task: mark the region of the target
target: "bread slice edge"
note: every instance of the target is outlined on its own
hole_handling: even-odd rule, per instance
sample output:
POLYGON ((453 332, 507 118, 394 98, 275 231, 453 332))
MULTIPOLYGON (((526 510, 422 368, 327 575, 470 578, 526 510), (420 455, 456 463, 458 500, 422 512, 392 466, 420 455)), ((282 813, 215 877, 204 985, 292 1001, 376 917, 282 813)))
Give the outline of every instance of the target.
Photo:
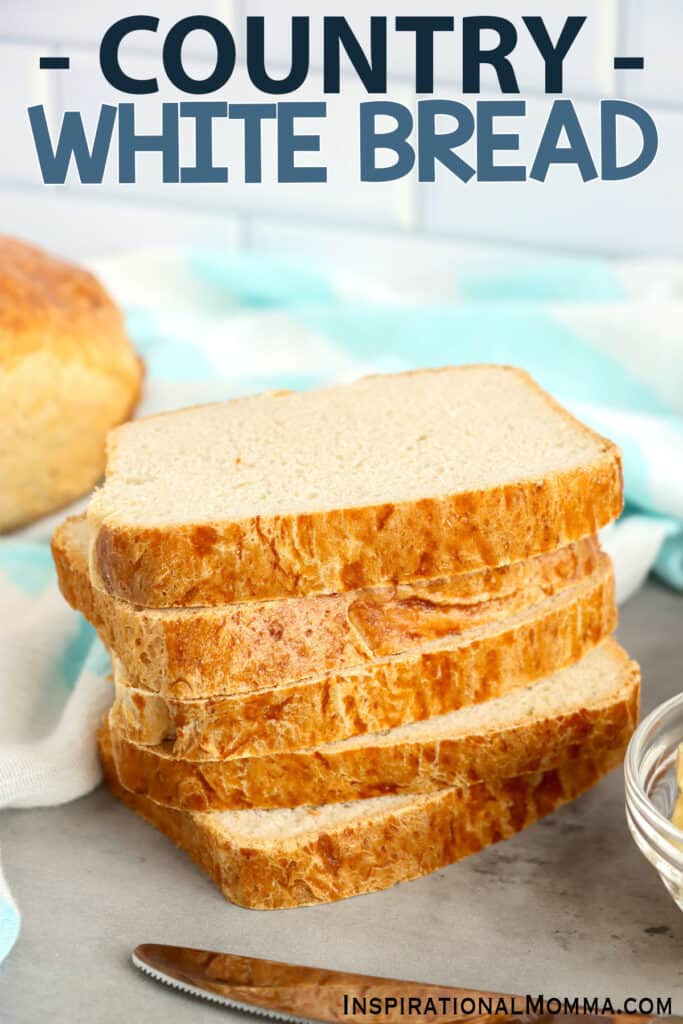
POLYGON ((578 757, 557 769, 463 788, 450 788, 427 796, 379 798, 389 802, 378 809, 376 800, 370 814, 353 821, 343 820, 337 828, 323 821, 314 830, 299 830, 288 836, 285 826, 291 811, 240 811, 229 814, 196 814, 165 808, 140 795, 130 793, 119 784, 112 758, 107 727, 100 731, 99 742, 106 779, 113 794, 166 835, 206 871, 229 901, 250 909, 282 909, 328 902, 382 889, 428 874, 514 834, 591 788, 623 759, 624 748, 598 752, 593 756, 578 757), (235 832, 234 817, 253 814, 286 816, 267 828, 272 837, 266 840, 235 832))
POLYGON ((475 707, 482 714, 473 715, 458 711, 417 724, 307 749, 216 761, 196 762, 172 756, 169 744, 145 746, 132 742, 119 732, 114 721, 110 726, 111 744, 119 782, 127 789, 170 807, 192 811, 213 811, 336 803, 390 794, 421 793, 534 771, 551 770, 579 749, 585 752, 622 743, 631 735, 639 716, 640 669, 611 637, 584 658, 596 674, 607 669, 615 677, 610 689, 595 699, 585 699, 585 682, 581 703, 571 692, 579 673, 575 665, 545 680, 475 707), (522 694, 532 703, 541 690, 567 697, 553 713, 515 712, 522 694), (482 721, 486 709, 493 724, 482 721))
POLYGON ((437 578, 517 562, 592 534, 618 516, 623 500, 621 457, 617 446, 580 423, 522 371, 511 368, 554 411, 596 441, 598 454, 584 465, 548 473, 542 479, 523 479, 486 489, 378 504, 218 521, 146 526, 117 522, 101 494, 95 496, 88 510, 90 534, 90 574, 94 586, 136 605, 154 607, 225 604, 234 601, 337 592, 400 581, 437 578))

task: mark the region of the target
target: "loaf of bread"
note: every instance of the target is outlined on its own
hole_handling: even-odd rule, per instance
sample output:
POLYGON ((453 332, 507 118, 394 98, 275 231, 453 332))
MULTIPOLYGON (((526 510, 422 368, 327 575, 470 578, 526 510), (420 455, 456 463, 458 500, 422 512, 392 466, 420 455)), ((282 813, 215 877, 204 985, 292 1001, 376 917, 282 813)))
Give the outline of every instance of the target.
POLYGON ((394 583, 446 578, 466 572, 508 564, 557 549, 591 534, 616 517, 622 505, 621 461, 617 448, 576 421, 518 369, 490 366, 473 366, 369 378, 328 390, 260 396, 153 417, 119 429, 110 435, 106 481, 88 506, 91 580, 97 588, 139 606, 192 606, 339 592, 394 583))
POLYGON ((624 746, 577 754, 559 768, 416 796, 389 796, 312 808, 228 811, 219 813, 190 813, 164 807, 141 795, 131 793, 118 782, 107 726, 100 731, 100 748, 106 776, 113 793, 185 850, 213 879, 228 900, 252 909, 278 909, 328 902, 385 888, 426 874, 509 837, 588 789, 623 760, 624 746))
POLYGON ((106 432, 129 417, 139 398, 143 368, 127 337, 121 312, 92 274, 17 240, 0 236, 0 481, 0 532, 15 528, 58 508, 87 493, 104 473, 106 432))
POLYGON ((637 722, 639 705, 639 668, 612 639, 608 639, 575 665, 533 685, 492 700, 414 724, 309 749, 199 763, 174 757, 167 743, 157 747, 136 745, 120 734, 114 725, 109 730, 118 781, 128 790, 179 810, 208 811, 285 807, 343 802, 391 794, 426 792, 555 768, 578 751, 620 748, 627 742, 637 722))
POLYGON ((296 750, 424 719, 496 697, 533 682, 580 659, 616 627, 613 574, 609 558, 603 554, 595 571, 577 584, 509 618, 465 632, 455 638, 425 645, 404 654, 375 660, 352 672, 309 679, 277 688, 189 701, 165 700, 156 694, 136 689, 114 657, 116 694, 113 717, 120 732, 135 743, 157 744, 169 739, 173 755, 194 760, 213 760, 236 756, 256 756, 275 751, 296 750))
POLYGON ((98 630, 106 646, 114 651, 126 677, 138 688, 153 691, 168 699, 187 700, 277 687, 309 677, 345 672, 381 658, 415 649, 426 642, 463 634, 471 629, 501 620, 568 588, 590 575, 598 566, 601 552, 594 536, 521 563, 464 574, 446 580, 353 591, 344 594, 290 598, 190 609, 139 609, 91 587, 88 569, 87 520, 82 516, 69 519, 55 530, 52 546, 61 592, 98 630))
POLYGON ((120 427, 109 437, 106 480, 83 517, 66 521, 52 539, 60 586, 67 600, 94 624, 112 656, 115 697, 99 737, 106 777, 114 793, 168 835, 206 869, 229 899, 246 907, 283 908, 339 899, 420 876, 511 835, 584 791, 620 762, 638 716, 639 671, 610 636, 616 624, 613 569, 595 534, 622 509, 621 459, 617 448, 576 421, 520 371, 505 367, 473 366, 386 376, 317 392, 262 395, 155 417, 120 427))

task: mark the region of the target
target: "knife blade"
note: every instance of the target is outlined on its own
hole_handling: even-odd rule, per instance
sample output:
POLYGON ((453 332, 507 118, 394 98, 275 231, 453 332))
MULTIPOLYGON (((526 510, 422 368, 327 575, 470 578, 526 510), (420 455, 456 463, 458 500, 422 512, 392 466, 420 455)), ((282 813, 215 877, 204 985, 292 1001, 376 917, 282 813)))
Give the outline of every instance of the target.
POLYGON ((284 1021, 301 1022, 315 1021, 324 1023, 360 1021, 365 1017, 374 1024, 395 1024, 409 1019, 414 1024, 453 1024, 464 1021, 481 1023, 496 1021, 558 1021, 566 1018, 586 1024, 595 1020, 605 1024, 642 1024, 656 1020, 651 1016, 612 1014, 545 1014, 541 1016, 525 1013, 525 998, 489 992, 392 979, 304 966, 226 953, 158 944, 142 944, 133 951, 132 960, 135 966, 158 981, 185 992, 234 1009, 284 1021))

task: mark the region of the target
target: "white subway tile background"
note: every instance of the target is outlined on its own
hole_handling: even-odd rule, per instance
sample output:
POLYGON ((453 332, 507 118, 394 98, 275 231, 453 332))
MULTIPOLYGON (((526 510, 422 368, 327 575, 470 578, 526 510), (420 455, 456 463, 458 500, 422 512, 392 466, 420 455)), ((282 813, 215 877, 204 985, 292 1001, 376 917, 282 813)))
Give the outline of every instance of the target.
MULTIPOLYGON (((345 252, 408 265, 418 252, 436 260, 449 242, 499 242, 557 251, 640 256, 683 256, 683 209, 679 167, 683 157, 683 109, 679 44, 683 13, 677 0, 555 0, 541 9, 553 39, 567 15, 585 14, 589 18, 566 62, 565 94, 574 98, 590 142, 596 144, 600 98, 619 96, 643 103, 657 122, 661 147, 654 163, 646 173, 625 182, 581 182, 575 167, 553 167, 546 183, 464 184, 445 172, 432 184, 418 185, 412 176, 388 184, 359 183, 357 108, 366 95, 352 74, 346 76, 341 96, 322 95, 320 25, 324 14, 344 14, 362 41, 369 39, 369 16, 380 13, 389 17, 389 98, 414 108, 414 37, 396 35, 390 27, 396 15, 421 13, 454 16, 456 30, 436 39, 437 95, 457 99, 461 72, 459 19, 468 14, 505 15, 516 22, 520 35, 513 62, 528 110, 528 118, 507 128, 521 133, 521 154, 530 161, 551 101, 543 95, 543 64, 520 20, 523 14, 540 13, 520 0, 451 3, 435 0, 427 7, 405 0, 337 3, 332 0, 301 0, 295 5, 276 0, 206 0, 200 5, 174 0, 143 5, 123 0, 86 4, 72 0, 0 0, 0 117, 3 145, 0 161, 0 230, 26 236, 64 253, 87 258, 137 245, 184 243, 273 245, 314 251, 317 259, 345 252), (191 13, 207 13, 228 23, 237 41, 238 65, 227 87, 207 98, 241 102, 264 99, 249 85, 243 65, 245 17, 265 15, 268 65, 273 74, 287 72, 290 15, 311 16, 311 72, 305 85, 288 99, 325 100, 328 110, 319 154, 300 154, 297 162, 328 165, 327 185, 279 185, 275 182, 273 125, 265 124, 263 184, 242 183, 241 130, 236 122, 217 122, 215 161, 233 168, 229 185, 161 185, 161 155, 139 155, 136 185, 115 182, 115 145, 103 185, 81 185, 72 172, 65 186, 44 186, 25 109, 44 103, 53 132, 65 110, 81 110, 90 132, 102 103, 130 102, 133 98, 114 91, 99 72, 98 49, 104 30, 119 17, 142 12, 160 16, 159 33, 137 33, 122 49, 122 65, 132 74, 158 75, 161 92, 149 97, 135 97, 137 130, 159 132, 162 102, 186 99, 165 80, 160 57, 161 42, 170 25, 191 13), (613 72, 614 56, 645 56, 645 72, 613 72), (40 71, 40 56, 69 55, 70 71, 40 71)), ((207 36, 195 32, 183 51, 195 74, 208 73, 215 50, 207 36)), ((481 84, 489 90, 495 83, 484 75, 481 84)))

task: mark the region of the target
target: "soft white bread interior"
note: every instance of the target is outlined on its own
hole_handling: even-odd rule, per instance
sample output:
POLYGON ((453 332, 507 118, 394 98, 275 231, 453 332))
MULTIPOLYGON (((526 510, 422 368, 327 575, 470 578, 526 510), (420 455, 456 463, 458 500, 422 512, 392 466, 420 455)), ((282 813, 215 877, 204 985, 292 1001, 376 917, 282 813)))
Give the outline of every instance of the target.
POLYGON ((258 396, 156 416, 121 428, 110 435, 106 482, 93 498, 88 511, 91 539, 90 565, 93 584, 133 603, 148 606, 201 605, 299 594, 341 591, 391 582, 427 579, 518 561, 592 534, 618 514, 621 506, 621 469, 618 449, 571 417, 520 370, 496 366, 471 366, 375 377, 327 390, 258 396))
POLYGON ((498 367, 480 366, 458 371, 391 375, 363 379, 351 385, 317 391, 260 395, 139 420, 114 432, 109 455, 106 483, 93 502, 93 519, 101 509, 110 525, 180 525, 188 523, 243 520, 255 516, 284 516, 386 503, 415 502, 433 496, 476 491, 575 468, 602 455, 604 443, 567 415, 563 415, 521 374, 498 367))

